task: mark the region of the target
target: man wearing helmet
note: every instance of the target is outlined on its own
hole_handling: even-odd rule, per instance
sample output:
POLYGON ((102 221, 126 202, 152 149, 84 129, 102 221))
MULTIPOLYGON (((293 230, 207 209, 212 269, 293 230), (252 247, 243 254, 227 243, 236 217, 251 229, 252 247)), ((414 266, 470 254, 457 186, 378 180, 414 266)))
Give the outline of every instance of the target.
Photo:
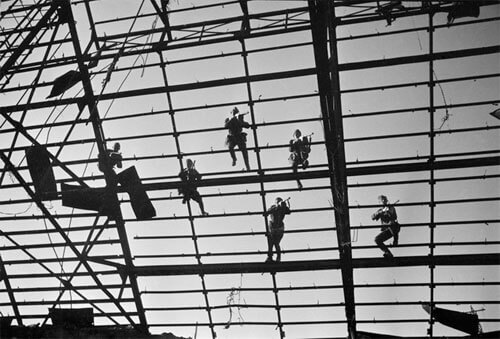
MULTIPOLYGON (((291 153, 289 157, 289 161, 292 166, 293 172, 297 173, 298 166, 301 165, 304 170, 308 167, 309 163, 307 159, 311 150, 310 145, 310 137, 306 136, 302 137, 301 131, 298 128, 294 133, 294 139, 290 140, 289 149, 291 153)), ((299 179, 297 178, 298 189, 302 189, 303 187, 299 179)))
POLYGON ((281 259, 281 249, 279 245, 284 233, 284 225, 283 220, 286 214, 291 214, 289 200, 288 198, 285 202, 281 197, 277 197, 274 204, 264 213, 264 216, 270 216, 270 220, 268 224, 267 234, 268 252, 268 256, 266 262, 273 262, 273 245, 276 249, 277 256, 276 260, 278 263, 281 259))
POLYGON ((380 249, 384 252, 384 257, 389 258, 393 257, 392 253, 384 243, 384 242, 392 237, 394 238, 393 242, 393 246, 397 246, 398 243, 400 226, 397 220, 397 215, 394 206, 389 204, 387 197, 385 195, 381 195, 377 197, 383 206, 375 212, 372 216, 372 220, 381 220, 382 228, 381 226, 381 231, 375 238, 375 242, 380 249))
POLYGON ((204 209, 202 198, 196 188, 196 182, 201 180, 201 176, 194 166, 194 162, 190 159, 186 160, 187 167, 182 170, 179 175, 182 181, 182 185, 179 189, 179 193, 183 195, 182 203, 184 204, 191 199, 197 202, 199 205, 202 215, 209 215, 204 209))
POLYGON ((247 133, 242 132, 243 128, 249 128, 250 124, 242 119, 246 113, 242 114, 238 114, 239 112, 238 108, 234 107, 231 112, 232 116, 225 119, 225 128, 228 129, 228 134, 226 140, 226 144, 229 148, 229 150, 232 160, 232 166, 235 166, 237 161, 235 151, 234 149, 236 145, 242 153, 246 168, 249 172, 250 169, 248 156, 248 152, 246 147, 247 133))

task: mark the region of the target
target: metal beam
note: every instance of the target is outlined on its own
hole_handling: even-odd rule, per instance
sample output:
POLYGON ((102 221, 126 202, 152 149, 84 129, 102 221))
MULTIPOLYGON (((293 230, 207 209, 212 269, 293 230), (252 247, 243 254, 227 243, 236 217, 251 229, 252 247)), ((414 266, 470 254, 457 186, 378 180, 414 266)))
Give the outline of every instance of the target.
POLYGON ((9 297, 10 305, 13 309, 16 319, 18 326, 23 326, 23 323, 22 318, 19 311, 18 304, 16 300, 8 277, 2 257, 0 255, 0 274, 1 280, 3 280, 9 297))
MULTIPOLYGON (((16 130, 16 131, 20 133, 34 145, 41 145, 36 139, 29 134, 23 125, 19 122, 11 118, 9 114, 5 113, 0 109, 0 113, 16 130)), ((85 187, 89 186, 76 174, 63 163, 55 156, 47 150, 48 157, 53 161, 53 163, 61 167, 65 172, 69 174, 69 176, 85 187)))
MULTIPOLYGON (((266 173, 262 176, 257 175, 235 176, 221 178, 203 179, 196 184, 200 187, 251 184, 263 182, 296 181, 297 178, 301 180, 329 178, 330 174, 328 170, 312 170, 304 171, 293 174, 291 171, 287 173, 278 173, 272 174, 273 169, 263 171, 266 173)), ((346 169, 347 177, 382 174, 428 171, 432 166, 423 155, 420 161, 402 164, 395 164, 351 167, 346 169)), ((500 163, 500 156, 492 156, 490 157, 470 158, 466 159, 434 161, 433 166, 434 170, 442 170, 460 168, 467 168, 491 166, 498 166, 500 163)), ((143 187, 148 191, 167 190, 171 189, 174 190, 180 187, 180 181, 166 181, 178 178, 162 177, 160 178, 149 178, 150 183, 143 183, 143 187)), ((8 188, 19 187, 18 183, 14 185, 10 184, 1 188, 8 188)), ((57 182, 72 182, 72 180, 64 179, 57 182)), ((22 216, 17 216, 18 220, 26 219, 22 216)), ((224 173, 208 173, 214 175, 226 174, 224 173)), ((480 176, 480 178, 488 178, 488 176, 480 176)), ((89 177, 86 179, 93 179, 89 177)))
POLYGON ((4 65, 0 67, 0 80, 6 75, 10 68, 15 64, 17 60, 35 37, 43 27, 47 25, 49 20, 52 15, 56 10, 58 6, 58 2, 54 1, 48 10, 33 28, 26 38, 23 41, 4 64, 4 65))
POLYGON ((115 305, 124 315, 133 325, 134 321, 127 315, 125 310, 112 294, 105 288, 88 262, 92 259, 87 257, 80 252, 78 250, 67 234, 63 232, 61 227, 54 216, 50 213, 38 196, 32 191, 26 182, 3 152, 0 152, 0 157, 5 164, 7 169, 11 171, 16 179, 21 183, 27 193, 50 222, 58 231, 60 235, 72 251, 78 258, 94 281, 109 298, 113 301, 115 305))
MULTIPOLYGON (((48 272, 44 277, 49 277, 57 279, 65 289, 71 289, 80 297, 84 300, 88 300, 89 304, 93 306, 107 317, 116 324, 119 323, 109 315, 102 310, 99 306, 95 304, 90 300, 87 299, 84 295, 79 292, 77 288, 70 283, 70 281, 64 280, 62 277, 63 274, 58 274, 53 272, 45 263, 41 261, 32 254, 25 248, 18 243, 10 236, 0 231, 0 235, 5 237, 12 243, 16 246, 32 260, 38 264, 48 272)), ((18 279, 23 278, 23 275, 15 275, 15 278, 18 279)), ((33 275, 29 275, 25 278, 34 279, 33 275)), ((29 316, 23 315, 23 318, 29 318, 29 316)), ((16 292, 20 291, 16 288, 16 292)), ((97 286, 94 287, 97 288, 97 286)))
MULTIPOLYGON (((63 7, 67 13, 68 17, 68 24, 71 37, 73 41, 73 46, 79 69, 82 75, 82 81, 85 94, 85 103, 88 107, 91 121, 94 132, 99 153, 104 156, 107 156, 107 151, 105 147, 105 139, 101 124, 97 105, 97 101, 94 94, 87 66, 84 62, 83 54, 80 45, 77 31, 70 1, 68 0, 60 0, 63 7)), ((134 274, 129 273, 133 268, 133 264, 131 252, 125 227, 118 199, 115 178, 112 178, 113 171, 108 162, 105 162, 105 171, 104 171, 107 187, 112 192, 113 200, 113 208, 117 211, 116 220, 117 230, 120 240, 126 267, 123 271, 128 276, 134 298, 137 311, 139 315, 140 326, 136 326, 130 317, 126 317, 140 332, 147 332, 147 322, 136 277, 134 274)))
POLYGON ((393 66, 426 62, 440 60, 459 58, 500 53, 500 45, 493 45, 493 46, 474 48, 457 50, 451 51, 439 52, 431 54, 424 54, 400 57, 365 61, 346 63, 339 65, 340 71, 348 71, 366 69, 381 67, 393 66))
MULTIPOLYGON (((308 76, 316 74, 316 68, 306 68, 297 70, 258 74, 247 77, 237 77, 205 81, 175 85, 154 87, 111 93, 106 93, 99 97, 101 101, 138 96, 159 94, 167 91, 169 92, 184 91, 214 87, 241 84, 248 81, 252 82, 283 79, 295 77, 308 76)), ((422 62, 428 62, 431 57, 427 54, 359 62, 338 64, 339 71, 347 71, 407 64, 422 62)), ((7 113, 29 109, 35 109, 51 107, 63 105, 77 104, 83 101, 83 98, 68 98, 64 99, 38 102, 27 104, 15 105, 0 107, 0 113, 7 113)), ((476 48, 434 53, 434 59, 440 60, 474 56, 500 53, 500 46, 489 46, 491 47, 476 48)), ((139 51, 124 52, 123 56, 135 55, 149 52, 144 50, 139 51)))
MULTIPOLYGON (((336 270, 341 268, 341 264, 340 260, 334 259, 330 260, 296 261, 273 263, 238 263, 216 264, 188 265, 170 265, 136 266, 132 272, 138 276, 161 276, 215 274, 234 274, 272 272, 318 271, 319 270, 336 270)), ((356 258, 352 259, 352 265, 354 269, 401 267, 426 266, 432 265, 443 266, 461 266, 500 265, 500 253, 492 254, 443 255, 431 257, 426 256, 408 257, 396 257, 391 259, 381 258, 356 258)))
POLYGON ((308 0, 318 85, 320 104, 323 121, 331 187, 341 271, 347 324, 348 337, 352 339, 356 338, 356 324, 351 242, 347 184, 346 165, 343 130, 340 86, 339 79, 339 66, 337 53, 336 38, 335 14, 334 9, 329 2, 320 0, 308 0))
MULTIPOLYGON (((151 3, 153 7, 165 26, 166 33, 167 36, 169 41, 172 41, 173 39, 169 21, 168 15, 166 12, 166 8, 160 8, 156 2, 156 0, 150 0, 151 3)), ((162 32, 163 35, 165 32, 162 32)))

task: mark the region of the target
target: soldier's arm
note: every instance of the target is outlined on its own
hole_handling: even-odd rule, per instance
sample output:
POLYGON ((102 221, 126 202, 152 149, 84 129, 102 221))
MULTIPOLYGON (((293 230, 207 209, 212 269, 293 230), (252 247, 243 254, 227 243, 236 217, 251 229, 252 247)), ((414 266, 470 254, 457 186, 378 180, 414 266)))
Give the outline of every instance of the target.
POLYGON ((264 216, 267 216, 273 213, 276 208, 275 204, 274 206, 273 204, 272 206, 268 208, 268 210, 264 212, 264 216))
POLYGON ((397 220, 397 214, 395 209, 392 205, 390 209, 392 220, 397 220))
POLYGON ((186 178, 185 173, 186 172, 182 171, 177 175, 182 179, 180 180, 185 181, 186 178))
POLYGON ((196 169, 194 169, 195 175, 196 180, 201 180, 202 176, 196 169))
POLYGON ((382 210, 381 209, 377 210, 373 215, 372 213, 372 220, 376 220, 380 219, 380 215, 382 210))

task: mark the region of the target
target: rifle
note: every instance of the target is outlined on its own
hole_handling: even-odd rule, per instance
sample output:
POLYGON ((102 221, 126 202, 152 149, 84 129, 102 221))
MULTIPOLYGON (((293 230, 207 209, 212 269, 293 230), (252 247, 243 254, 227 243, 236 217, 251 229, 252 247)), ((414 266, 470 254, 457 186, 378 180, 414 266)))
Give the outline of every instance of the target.
POLYGON ((238 120, 243 121, 244 116, 250 113, 249 111, 246 112, 238 114, 238 120))

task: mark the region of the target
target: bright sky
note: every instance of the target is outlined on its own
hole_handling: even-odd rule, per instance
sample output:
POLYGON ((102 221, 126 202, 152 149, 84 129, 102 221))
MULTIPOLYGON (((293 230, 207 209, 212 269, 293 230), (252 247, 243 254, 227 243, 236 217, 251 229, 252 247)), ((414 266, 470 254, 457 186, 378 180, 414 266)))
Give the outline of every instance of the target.
MULTIPOLYGON (((385 160, 374 164, 393 163, 389 159, 429 155, 429 112, 423 108, 429 106, 429 88, 422 86, 348 93, 342 95, 346 157, 349 168, 371 160, 385 160), (356 114, 402 109, 401 113, 356 117, 356 114), (362 141, 357 138, 414 133, 421 134, 362 141)), ((116 140, 121 142, 125 168, 135 166, 144 183, 176 181, 180 168, 170 115, 154 114, 125 118, 140 113, 150 113, 169 109, 165 93, 98 103, 108 147, 116 140), (140 158, 163 155, 160 159, 140 158)), ((315 75, 251 83, 254 107, 257 140, 249 130, 248 147, 261 146, 260 158, 263 169, 275 169, 273 173, 289 172, 287 144, 295 128, 313 136, 313 142, 324 142, 321 121, 299 122, 294 120, 320 118, 315 75), (310 95, 299 99, 269 100, 291 95, 310 95)), ((438 226, 435 232, 436 254, 498 253, 499 179, 437 181, 435 188, 435 221, 452 224, 438 226), (456 221, 493 220, 497 222, 460 224, 456 221), (461 245, 456 243, 492 241, 489 245, 461 245), (482 199, 474 202, 449 202, 464 199, 482 199)), ((242 155, 237 151, 238 165, 233 169, 228 152, 200 155, 196 152, 225 151, 223 121, 235 104, 243 112, 249 110, 246 84, 241 84, 170 93, 178 132, 219 128, 208 132, 180 134, 180 151, 195 161, 199 172, 208 176, 244 176, 242 155), (222 107, 204 108, 215 104, 227 104, 222 107)), ((371 219, 379 193, 398 203, 397 210, 401 225, 400 246, 392 250, 395 256, 427 256, 430 231, 427 226, 403 227, 409 224, 430 223, 430 185, 426 182, 404 184, 391 182, 429 179, 429 172, 348 177, 351 226, 376 226, 371 219), (369 187, 356 184, 380 183, 369 187)), ((121 204, 135 265, 197 264, 192 239, 143 239, 148 236, 192 235, 187 206, 182 204, 176 190, 150 192, 158 217, 148 222, 137 222, 128 203, 121 204)), ((372 38, 344 39, 367 34, 388 32, 428 26, 428 16, 399 18, 389 27, 384 21, 338 27, 340 64, 429 53, 429 39, 426 30, 372 38)), ((487 114, 498 107, 488 104, 450 108, 435 111, 435 155, 485 151, 498 152, 498 120, 487 114), (447 132, 487 126, 496 128, 451 133, 447 132)), ((194 219, 196 235, 265 231, 262 202, 258 184, 199 188, 202 195, 247 191, 258 193, 204 197, 205 207, 211 217, 194 219)), ((169 86, 245 76, 239 41, 163 51, 169 86), (221 57, 189 62, 174 62, 209 55, 221 57)), ((328 179, 303 180, 305 190, 298 192, 294 181, 264 184, 265 190, 285 190, 278 195, 291 198, 292 214, 284 219, 287 232, 334 227, 334 211, 330 208, 331 192, 328 179)), ((427 315, 418 304, 391 306, 357 306, 356 313, 359 330, 398 335, 426 336, 427 315), (370 323, 372 319, 418 319, 414 322, 370 323)), ((275 325, 238 325, 238 315, 246 322, 277 322, 274 293, 243 291, 234 298, 248 305, 269 305, 264 308, 233 308, 232 327, 216 326, 217 338, 280 338, 275 325)), ((264 262, 267 239, 260 235, 198 238, 198 246, 204 263, 264 262)), ((429 63, 342 72, 340 82, 342 91, 366 87, 429 81, 429 63)), ((500 23, 496 20, 478 24, 436 29, 434 36, 434 52, 499 45, 500 23)), ((334 230, 286 233, 282 242, 283 261, 339 258, 334 230)), ((442 307, 462 311, 485 308, 478 317, 499 319, 500 306, 479 301, 498 300, 498 285, 476 287, 440 286, 435 289, 435 301, 445 302, 442 307)), ((315 68, 312 44, 302 46, 248 53, 250 75, 315 68)), ((499 101, 500 83, 498 76, 471 81, 447 82, 435 87, 435 105, 454 105, 482 101, 499 101)), ((497 73, 500 65, 498 54, 434 62, 436 80, 497 73)), ((168 323, 172 326, 152 326, 151 333, 172 332, 183 337, 194 336, 195 326, 173 326, 181 323, 208 323, 207 312, 202 310, 147 310, 148 324, 168 323)), ((355 284, 402 283, 430 283, 428 267, 355 269, 355 284)), ((159 66, 114 72, 103 93, 165 86, 159 66)), ((429 301, 429 287, 356 288, 356 303, 429 301)), ((499 282, 500 274, 491 267, 436 267, 435 282, 499 282)), ((345 300, 340 288, 279 291, 279 304, 340 304, 345 300)), ((276 274, 278 287, 341 285, 340 271, 310 271, 276 274)), ((44 221, 15 219, 5 213, 30 216, 42 214, 32 203, 0 204, 2 231, 45 229, 44 221)), ((205 275, 205 283, 208 289, 273 287, 271 274, 205 275)), ((281 309, 282 322, 346 320, 343 305, 281 309)), ((200 276, 139 277, 141 292, 202 289, 200 276)), ((242 15, 239 4, 229 4, 201 10, 170 13, 171 26, 242 15)), ((91 2, 95 22, 136 15, 140 1, 111 0, 91 2)), ((142 293, 144 307, 206 306, 202 293, 176 294, 142 293)), ((55 122, 72 122, 78 113, 76 105, 28 111, 24 126, 55 122)), ((346 324, 284 325, 286 338, 319 337, 329 335, 346 336, 346 324)), ((245 40, 247 50, 311 42, 311 33, 303 31, 245 40)), ((352 231, 354 258, 381 257, 381 251, 372 243, 379 229, 372 227, 352 231)), ((88 141, 64 147, 59 157, 64 162, 97 158, 96 148, 88 141)), ((256 13, 307 6, 307 1, 265 1, 249 0, 249 12, 256 13)), ((435 172, 436 179, 500 174, 497 166, 435 172)), ((29 131, 42 144, 61 142, 70 125, 29 131)), ((87 46, 90 32, 84 5, 73 6, 82 48, 87 46)), ((132 20, 96 25, 98 37, 128 32, 132 20)), ((142 56, 120 57, 115 68, 160 62, 157 52, 142 56)), ((16 179, 7 175, 0 190, 2 201, 28 198, 22 188, 8 188, 16 179)), ((310 160, 312 170, 328 168, 324 144, 314 145, 310 160)), ((39 258, 73 256, 67 247, 33 249, 29 252, 39 258)), ((20 244, 63 242, 61 237, 53 234, 14 237, 20 244)), ((59 285, 55 278, 11 279, 13 287, 59 285)), ((58 292, 15 293, 17 300, 35 301, 55 299, 58 292)), ((35 264, 7 265, 8 275, 46 272, 35 264)), ((104 70, 91 81, 95 93, 99 93, 111 59, 105 59, 92 71, 104 70)), ((2 93, 0 107, 26 102, 21 91, 2 93)), ((79 123, 69 140, 93 139, 92 126, 79 123)), ((120 255, 120 244, 101 244, 92 249, 94 255, 120 255)), ((133 31, 163 26, 153 15, 135 21, 133 31)), ((63 227, 90 226, 95 219, 87 218, 58 218, 63 227)), ((94 163, 70 166, 81 177, 101 174, 94 163)), ((49 82, 75 66, 44 69, 40 82, 49 82)), ((0 142, 3 151, 10 149, 14 133, 3 131, 12 127, 7 123, 1 125, 0 142)), ((212 292, 208 296, 211 307, 226 305, 229 292, 212 292)), ((190 2, 171 1, 171 10, 218 2, 214 0, 194 0, 190 2)), ((480 19, 500 17, 500 5, 482 7, 480 19)), ((214 323, 226 323, 229 319, 228 307, 211 311, 214 323)), ((21 313, 45 314, 49 305, 21 305, 21 313)), ((28 84, 34 79, 35 71, 14 76, 11 85, 28 84)), ((56 215, 69 214, 73 211, 56 201, 45 204, 56 215)), ((29 258, 18 250, 2 250, 3 261, 29 258)), ((7 293, 1 292, 0 312, 13 315, 7 293)), ((434 335, 459 335, 461 333, 436 323, 434 335)), ((51 87, 36 89, 33 102, 44 101, 51 87)), ((159 40, 160 34, 129 39, 137 44, 159 40)), ((13 153, 12 162, 25 166, 23 149, 13 153)), ((65 93, 63 99, 82 95, 80 84, 65 93)), ((118 274, 98 276, 105 283, 120 283, 118 274)), ((85 241, 88 231, 69 233, 74 242, 85 241)), ((57 57, 74 55, 70 44, 55 52, 57 57)), ((222 32, 239 30, 239 22, 213 29, 222 32)), ((290 25, 309 19, 306 11, 287 21, 290 25)), ((198 326, 198 339, 211 337, 207 326, 198 326)), ((484 331, 499 330, 498 322, 482 322, 484 331)), ((434 25, 446 25, 446 13, 435 14, 434 25)), ((106 230, 100 240, 117 239, 116 230, 106 230)), ((252 170, 257 168, 257 152, 249 151, 252 170)), ((267 26, 272 21, 252 20, 252 28, 267 26)), ((94 284, 89 277, 77 277, 74 284, 94 284)), ((339 8, 338 17, 363 9, 339 8)), ((278 193, 266 194, 265 205, 270 207, 278 193)), ((153 13, 151 3, 146 0, 140 13, 153 13)), ((26 62, 40 59, 45 49, 39 49, 26 62)), ((173 32, 177 40, 197 32, 173 32)), ((27 146, 31 143, 21 136, 15 147, 27 146)), ((103 180, 87 180, 91 187, 103 186, 103 180)), ((56 272, 62 271, 57 261, 46 264, 56 272)), ((67 174, 56 168, 56 179, 68 178, 67 174)), ((56 36, 62 40, 68 32, 63 26, 56 36)), ((117 312, 112 304, 103 304, 104 311, 117 312)), ((90 297, 106 297, 101 293, 83 291, 90 297)), ((70 272, 76 263, 66 262, 63 269, 70 272)), ((7 238, 1 237, 1 246, 13 246, 7 238)), ((80 299, 74 294, 65 294, 63 300, 80 299)), ((416 2, 402 1, 407 8, 420 5, 416 2)), ((109 324, 106 318, 98 317, 95 324, 109 324)), ((196 217, 200 213, 196 203, 190 205, 196 217)), ((110 270, 107 266, 93 265, 96 270, 110 270)), ((16 24, 6 19, 4 28, 16 24)), ((19 121, 21 111, 10 116, 19 121)), ((135 306, 130 302, 124 307, 133 310, 135 306)), ((116 49, 102 54, 115 55, 116 49)), ((30 181, 28 170, 22 176, 30 181)), ((53 143, 50 152, 58 152, 53 143)), ((132 297, 129 289, 123 297, 132 297)), ((286 19, 283 14, 272 19, 286 19)))

